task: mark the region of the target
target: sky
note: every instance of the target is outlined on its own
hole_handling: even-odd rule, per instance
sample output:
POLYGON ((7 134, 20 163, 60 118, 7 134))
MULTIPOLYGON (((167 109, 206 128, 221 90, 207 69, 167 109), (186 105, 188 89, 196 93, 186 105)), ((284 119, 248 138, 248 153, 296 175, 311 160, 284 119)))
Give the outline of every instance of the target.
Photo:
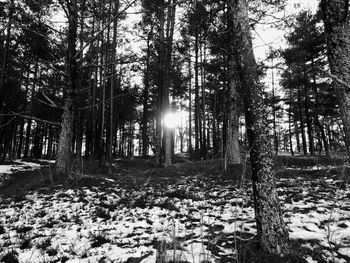
MULTIPOLYGON (((286 43, 284 39, 284 34, 288 33, 288 29, 284 30, 280 30, 275 28, 271 26, 264 26, 262 25, 257 27, 255 32, 253 32, 254 39, 253 43, 255 56, 258 61, 262 61, 266 59, 266 54, 270 48, 277 49, 281 48, 286 46, 286 43)), ((318 6, 319 0, 289 0, 287 7, 283 13, 275 14, 276 16, 281 17, 296 14, 303 10, 309 10, 314 13, 316 12, 318 6)))

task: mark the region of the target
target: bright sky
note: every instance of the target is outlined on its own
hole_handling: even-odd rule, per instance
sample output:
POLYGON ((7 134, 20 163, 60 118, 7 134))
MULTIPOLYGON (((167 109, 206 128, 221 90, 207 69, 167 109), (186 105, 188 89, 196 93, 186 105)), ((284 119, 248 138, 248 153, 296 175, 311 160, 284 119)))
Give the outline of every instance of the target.
MULTIPOLYGON (((268 51, 270 47, 274 49, 277 49, 286 45, 284 38, 284 34, 288 31, 276 29, 269 25, 264 26, 262 25, 257 28, 257 30, 253 33, 254 39, 254 43, 253 41, 255 55, 258 61, 263 61, 265 58, 268 51)), ((319 0, 289 0, 288 5, 284 13, 274 14, 278 17, 288 16, 299 13, 302 10, 311 10, 314 14, 316 11, 318 6, 319 0)))

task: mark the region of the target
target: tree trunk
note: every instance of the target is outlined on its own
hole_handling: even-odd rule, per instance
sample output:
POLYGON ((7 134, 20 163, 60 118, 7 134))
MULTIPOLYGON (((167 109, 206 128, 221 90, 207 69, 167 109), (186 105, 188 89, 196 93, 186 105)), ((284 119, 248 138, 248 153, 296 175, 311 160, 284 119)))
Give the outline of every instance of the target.
POLYGON ((67 72, 68 78, 67 76, 66 96, 63 110, 63 114, 61 124, 61 129, 58 147, 56 162, 56 166, 55 175, 68 175, 71 167, 72 147, 74 111, 73 94, 75 90, 77 77, 76 58, 76 47, 77 29, 77 25, 78 9, 76 0, 71 0, 67 6, 69 18, 68 16, 69 29, 68 32, 68 37, 67 72))
MULTIPOLYGON (((228 59, 228 120, 226 140, 226 158, 228 164, 237 164, 241 163, 239 143, 239 126, 238 105, 239 99, 237 90, 239 81, 237 79, 237 74, 235 71, 236 67, 235 52, 235 46, 234 37, 233 34, 230 38, 230 53, 228 59)), ((229 20, 229 31, 232 35, 234 32, 232 20, 229 20)))
POLYGON ((188 84, 189 94, 189 121, 188 119, 189 124, 189 128, 188 143, 188 152, 191 160, 193 156, 192 137, 192 83, 191 85, 192 77, 191 61, 191 57, 189 54, 188 63, 188 68, 189 80, 188 84))
POLYGON ((302 108, 301 95, 300 86, 298 86, 298 102, 299 110, 298 108, 299 114, 300 128, 302 139, 302 143, 303 151, 304 155, 307 155, 307 148, 305 132, 303 116, 302 112, 302 108))
POLYGON ((314 144, 314 134, 311 116, 310 115, 310 101, 309 86, 309 82, 306 75, 305 68, 304 70, 304 81, 303 85, 304 89, 304 99, 305 97, 304 103, 305 117, 309 142, 309 151, 311 156, 313 156, 315 155, 314 144))
POLYGON ((149 100, 150 78, 150 65, 151 51, 150 42, 152 38, 152 36, 153 26, 151 26, 150 30, 147 35, 147 43, 146 62, 146 66, 144 76, 144 81, 143 102, 142 124, 142 156, 145 157, 148 155, 149 144, 148 135, 148 123, 149 113, 148 104, 149 100))
MULTIPOLYGON (((107 153, 108 167, 108 174, 111 175, 112 173, 112 163, 113 157, 112 153, 113 147, 113 134, 114 128, 113 130, 114 124, 113 120, 114 112, 114 101, 115 77, 115 66, 113 63, 115 59, 116 55, 117 32, 117 26, 118 28, 117 20, 115 20, 113 24, 113 35, 112 46, 111 59, 112 63, 111 70, 110 96, 110 100, 109 105, 110 105, 109 120, 109 140, 107 144, 107 149, 108 149, 107 153)), ((119 8, 119 0, 115 0, 114 3, 114 15, 115 17, 118 12, 119 8)))
POLYGON ((202 101, 202 115, 201 113, 202 121, 202 131, 201 150, 201 157, 205 159, 206 159, 207 155, 207 150, 206 131, 206 89, 206 84, 205 82, 206 80, 204 64, 206 60, 205 58, 206 56, 206 49, 205 44, 202 44, 201 47, 201 81, 202 101))
MULTIPOLYGON (((6 28, 6 36, 4 48, 2 57, 2 61, 0 77, 0 94, 1 94, 4 94, 5 82, 7 67, 9 52, 10 43, 11 39, 10 40, 11 35, 11 31, 14 7, 13 6, 13 0, 9 2, 10 7, 9 8, 9 13, 8 22, 6 28)), ((1 95, 0 98, 0 113, 2 113, 3 101, 4 97, 1 95)), ((1 124, 1 117, 0 119, 0 126, 1 124)))
MULTIPOLYGON (((173 39, 175 23, 175 16, 177 0, 169 0, 168 4, 167 19, 167 24, 165 48, 165 54, 166 56, 164 68, 165 68, 164 81, 164 91, 163 98, 164 100, 163 109, 165 113, 170 113, 171 111, 169 103, 170 81, 170 73, 172 62, 172 51, 173 39)), ((172 133, 172 129, 165 127, 164 133, 165 139, 165 154, 164 167, 168 166, 172 164, 172 154, 171 147, 173 138, 172 133)))
POLYGON ((268 126, 266 122, 266 111, 263 102, 262 91, 258 83, 258 76, 257 67, 253 51, 247 7, 245 0, 229 0, 229 16, 233 24, 233 30, 232 35, 237 53, 237 60, 239 71, 245 115, 250 151, 250 156, 252 171, 253 194, 254 202, 255 216, 257 227, 257 238, 262 249, 272 254, 283 255, 289 254, 288 239, 288 231, 283 220, 281 208, 277 194, 274 173, 273 148, 270 141, 268 126))
MULTIPOLYGON (((349 1, 339 0, 322 0, 321 5, 323 13, 323 18, 325 27, 325 31, 328 60, 332 74, 346 83, 350 83, 350 66, 349 62, 350 46, 350 34, 349 11, 349 1)), ((334 86, 336 95, 339 105, 340 111, 345 133, 345 143, 348 156, 350 159, 350 90, 342 84, 337 81, 334 81, 334 86)))
POLYGON ((199 156, 199 140, 200 142, 199 133, 199 79, 198 75, 199 75, 198 69, 199 65, 198 61, 199 53, 199 35, 197 32, 195 35, 195 43, 194 47, 195 51, 195 62, 194 66, 195 76, 195 99, 194 112, 195 132, 195 155, 194 153, 196 160, 199 156))
POLYGON ((276 106, 275 99, 276 101, 275 92, 274 78, 273 63, 273 57, 272 59, 272 71, 271 75, 272 87, 272 105, 273 121, 273 125, 274 143, 274 147, 275 155, 279 155, 278 154, 279 145, 277 132, 276 117, 276 106))

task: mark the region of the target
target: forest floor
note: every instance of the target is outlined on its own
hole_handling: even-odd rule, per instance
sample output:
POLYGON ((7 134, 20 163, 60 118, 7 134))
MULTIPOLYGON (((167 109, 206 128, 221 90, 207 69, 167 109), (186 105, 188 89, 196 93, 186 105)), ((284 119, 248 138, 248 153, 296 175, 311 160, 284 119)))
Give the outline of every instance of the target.
POLYGON ((251 184, 249 178, 249 166, 231 166, 224 175, 221 160, 211 160, 191 162, 184 157, 177 157, 177 163, 169 168, 156 168, 151 160, 136 159, 115 161, 113 175, 107 177, 106 170, 93 164, 85 164, 83 175, 79 181, 51 181, 52 164, 43 160, 15 160, 0 166, 0 262, 125 262, 129 263, 184 262, 196 263, 223 262, 350 262, 350 177, 341 158, 279 156, 277 160, 277 186, 284 213, 284 218, 288 226, 292 247, 304 260, 277 259, 267 255, 263 255, 255 249, 254 235, 256 231, 251 195, 251 184))

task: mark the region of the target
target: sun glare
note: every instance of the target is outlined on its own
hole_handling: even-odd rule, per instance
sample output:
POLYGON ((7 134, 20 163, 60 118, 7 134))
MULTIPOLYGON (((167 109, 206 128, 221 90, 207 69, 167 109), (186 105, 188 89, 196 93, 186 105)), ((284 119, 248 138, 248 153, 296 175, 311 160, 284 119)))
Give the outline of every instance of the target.
POLYGON ((168 128, 173 128, 177 127, 180 123, 180 121, 176 113, 171 112, 164 115, 164 125, 168 128))

